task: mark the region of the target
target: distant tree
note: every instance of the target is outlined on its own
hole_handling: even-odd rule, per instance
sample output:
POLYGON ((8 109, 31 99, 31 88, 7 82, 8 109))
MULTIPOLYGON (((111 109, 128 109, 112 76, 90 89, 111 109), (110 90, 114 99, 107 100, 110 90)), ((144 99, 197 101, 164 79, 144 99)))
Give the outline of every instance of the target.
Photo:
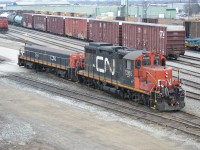
POLYGON ((184 5, 184 10, 188 15, 189 13, 189 17, 190 16, 194 14, 198 14, 200 11, 200 6, 198 2, 198 0, 189 0, 189 2, 188 3, 184 5))

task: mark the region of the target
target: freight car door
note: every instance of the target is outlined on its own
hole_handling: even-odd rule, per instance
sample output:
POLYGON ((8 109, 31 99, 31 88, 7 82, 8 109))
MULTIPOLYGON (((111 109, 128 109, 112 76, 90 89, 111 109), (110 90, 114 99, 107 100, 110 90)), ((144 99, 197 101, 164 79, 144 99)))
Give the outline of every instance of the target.
POLYGON ((134 82, 133 84, 133 61, 131 60, 124 59, 123 62, 123 84, 130 86, 133 86, 134 82))

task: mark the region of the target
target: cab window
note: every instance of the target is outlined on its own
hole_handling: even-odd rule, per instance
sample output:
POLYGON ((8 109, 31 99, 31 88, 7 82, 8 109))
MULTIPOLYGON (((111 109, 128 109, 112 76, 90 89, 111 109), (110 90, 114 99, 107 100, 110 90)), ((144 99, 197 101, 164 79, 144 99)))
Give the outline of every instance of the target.
POLYGON ((141 65, 141 61, 140 60, 136 60, 136 68, 139 69, 141 65))
POLYGON ((142 64, 143 66, 147 66, 151 64, 150 61, 150 57, 148 56, 143 56, 142 64))
POLYGON ((154 65, 160 65, 160 56, 156 55, 155 57, 154 55, 154 65))
POLYGON ((126 60, 126 69, 132 70, 131 69, 131 61, 130 60, 126 60))
POLYGON ((164 58, 162 60, 162 66, 165 66, 166 64, 166 62, 164 58))

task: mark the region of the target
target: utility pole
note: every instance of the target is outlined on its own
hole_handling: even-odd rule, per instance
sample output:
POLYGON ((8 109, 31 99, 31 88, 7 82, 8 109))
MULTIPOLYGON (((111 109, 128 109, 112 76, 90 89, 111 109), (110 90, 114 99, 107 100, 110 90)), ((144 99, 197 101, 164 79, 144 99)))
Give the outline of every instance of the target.
POLYGON ((143 1, 143 16, 141 17, 146 18, 147 18, 147 10, 149 6, 148 3, 148 1, 144 0, 143 1))
POLYGON ((189 0, 189 4, 188 8, 189 6, 188 11, 188 21, 189 19, 190 13, 191 9, 190 11, 191 6, 189 5, 191 5, 191 1, 189 0))
POLYGON ((126 0, 126 21, 128 21, 128 15, 129 17, 128 13, 129 15, 128 11, 129 7, 129 3, 128 0, 126 0))

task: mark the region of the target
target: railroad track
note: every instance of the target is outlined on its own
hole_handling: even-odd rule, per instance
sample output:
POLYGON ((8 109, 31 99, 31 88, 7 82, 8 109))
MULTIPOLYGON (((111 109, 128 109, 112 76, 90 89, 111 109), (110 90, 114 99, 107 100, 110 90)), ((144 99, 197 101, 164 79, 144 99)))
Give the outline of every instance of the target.
POLYGON ((193 76, 199 78, 200 77, 200 73, 198 72, 192 71, 188 69, 176 67, 171 65, 167 65, 168 67, 172 67, 173 68, 173 72, 174 71, 180 70, 181 74, 184 74, 193 76))
MULTIPOLYGON (((183 84, 187 86, 196 90, 199 90, 200 92, 200 83, 197 83, 190 80, 184 79, 183 80, 183 84)), ((197 93, 190 91, 187 90, 186 93, 186 97, 189 98, 200 101, 200 94, 198 93, 197 93)))
MULTIPOLYGON (((57 42, 54 40, 49 39, 44 37, 39 37, 36 35, 31 35, 29 38, 36 40, 41 41, 45 43, 46 43, 56 46, 63 48, 68 51, 77 52, 83 52, 83 48, 84 50, 83 46, 82 48, 78 48, 75 46, 71 45, 71 46, 67 44, 63 44, 60 42, 59 41, 57 42)), ((13 36, 19 38, 21 40, 22 38, 24 43, 24 40, 21 36, 22 32, 13 30, 10 30, 10 33, 9 31, 8 36, 13 36)))
POLYGON ((177 130, 188 135, 188 134, 194 136, 198 138, 200 138, 200 132, 196 132, 200 130, 200 117, 195 116, 192 114, 187 114, 187 116, 185 116, 181 117, 177 115, 171 116, 170 114, 166 113, 154 112, 146 107, 144 107, 147 110, 142 109, 143 107, 139 108, 136 106, 122 103, 116 100, 108 99, 83 93, 67 88, 62 88, 56 85, 33 79, 19 75, 15 74, 16 75, 12 75, 5 77, 16 82, 19 82, 20 84, 24 84, 49 93, 58 95, 64 97, 70 98, 81 102, 86 102, 84 103, 90 104, 109 110, 125 115, 127 115, 135 119, 139 119, 145 121, 153 123, 157 125, 161 125, 162 127, 166 127, 177 130))
POLYGON ((28 29, 27 28, 12 26, 13 25, 9 25, 9 29, 10 28, 13 30, 21 31, 32 35, 32 34, 36 35, 41 36, 55 40, 56 40, 72 44, 84 47, 88 42, 82 41, 77 39, 73 39, 59 35, 56 35, 40 31, 28 29))
POLYGON ((200 94, 189 91, 186 92, 186 97, 189 98, 196 100, 198 100, 199 102, 200 98, 200 94))
MULTIPOLYGON (((21 37, 16 38, 11 35, 7 34, 6 33, 4 37, 0 36, 0 38, 14 41, 22 43, 24 43, 24 38, 19 38, 21 37)), ((39 45, 40 45, 40 44, 33 42, 29 41, 28 43, 30 44, 39 45)))
MULTIPOLYGON (((184 65, 191 66, 196 68, 200 68, 200 64, 199 66, 198 62, 196 63, 194 63, 182 60, 176 60, 176 63, 184 65)), ((172 62, 173 62, 173 61, 172 60, 172 62)))
POLYGON ((180 58, 183 58, 191 60, 200 61, 200 58, 199 57, 195 57, 187 55, 181 55, 180 58))

